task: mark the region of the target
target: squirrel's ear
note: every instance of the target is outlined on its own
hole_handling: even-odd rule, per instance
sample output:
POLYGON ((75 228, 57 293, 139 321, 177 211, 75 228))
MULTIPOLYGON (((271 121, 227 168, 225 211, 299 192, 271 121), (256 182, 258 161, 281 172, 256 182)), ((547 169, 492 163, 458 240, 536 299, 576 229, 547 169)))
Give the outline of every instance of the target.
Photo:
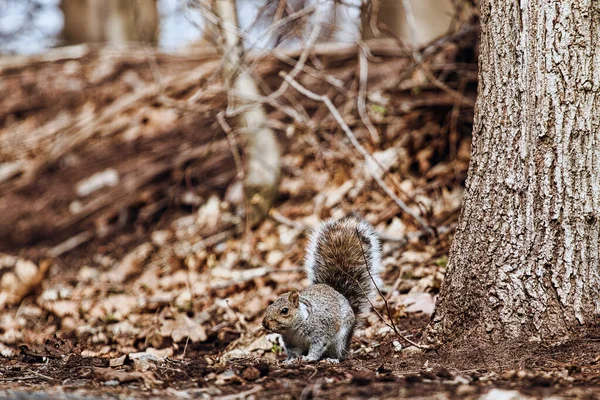
POLYGON ((293 290, 289 293, 288 297, 288 301, 294 305, 296 307, 298 307, 299 303, 299 294, 297 290, 293 290))

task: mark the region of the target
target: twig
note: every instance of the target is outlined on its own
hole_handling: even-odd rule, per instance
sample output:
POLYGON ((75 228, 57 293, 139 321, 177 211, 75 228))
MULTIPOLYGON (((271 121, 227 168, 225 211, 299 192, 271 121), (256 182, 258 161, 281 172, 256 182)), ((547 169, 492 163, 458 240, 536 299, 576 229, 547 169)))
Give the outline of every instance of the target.
POLYGON ((382 315, 373 307, 373 308, 377 313, 384 323, 394 331, 394 333, 404 340, 408 343, 420 349, 425 349, 430 347, 425 345, 419 344, 409 339, 404 335, 400 333, 394 323, 391 311, 389 307, 389 303, 386 297, 384 296, 371 273, 362 242, 360 239, 360 235, 357 227, 356 233, 361 250, 363 258, 365 263, 365 267, 370 278, 380 297, 383 299, 388 317, 390 322, 386 322, 382 315))
POLYGON ((364 47, 363 47, 359 41, 359 49, 358 53, 359 63, 359 91, 357 99, 357 106, 359 115, 369 132, 374 143, 380 143, 380 135, 370 119, 366 110, 366 102, 368 74, 368 62, 364 47))
POLYGON ((27 370, 37 376, 47 380, 54 381, 55 379, 46 375, 40 373, 32 369, 29 369, 27 370))
POLYGON ((369 21, 370 27, 375 37, 377 37, 381 36, 381 33, 378 26, 378 18, 380 7, 380 5, 379 0, 373 0, 371 1, 372 7, 370 11, 370 16, 369 21))
POLYGON ((0 378, 0 382, 8 382, 21 381, 37 379, 38 377, 34 375, 30 375, 26 376, 22 376, 7 378, 0 378))
MULTIPOLYGON (((242 93, 232 88, 228 90, 228 95, 234 96, 236 98, 247 102, 250 101, 253 103, 239 106, 233 110, 226 111, 226 117, 234 117, 247 111, 264 104, 270 105, 274 108, 283 112, 300 124, 311 126, 311 121, 292 107, 286 106, 279 103, 276 98, 272 98, 271 95, 267 96, 256 95, 254 94, 242 93)), ((204 93, 211 92, 210 90, 205 90, 204 93)), ((217 91, 221 93, 221 90, 217 91)))
POLYGON ((214 235, 204 239, 192 245, 189 252, 196 252, 200 251, 205 248, 214 246, 220 243, 236 233, 237 229, 230 229, 219 232, 214 235))
POLYGON ((420 53, 416 51, 417 33, 417 28, 416 21, 414 15, 412 11, 412 6, 410 0, 402 0, 406 22, 407 22, 409 32, 411 39, 411 49, 414 57, 417 62, 422 63, 422 57, 420 53))
MULTIPOLYGON (((306 88, 288 75, 282 74, 284 79, 293 87, 302 94, 311 99, 322 102, 325 104, 336 121, 357 151, 363 156, 367 169, 373 178, 384 191, 404 212, 408 214, 419 224, 420 228, 429 234, 433 234, 433 231, 423 219, 423 218, 410 208, 395 194, 383 180, 379 173, 374 169, 377 163, 369 152, 359 143, 354 134, 336 108, 328 97, 323 95, 319 95, 306 88)), ((383 174, 386 171, 382 170, 383 174)))
POLYGON ((85 231, 72 237, 52 248, 48 252, 49 257, 58 257, 74 249, 84 243, 92 239, 96 235, 91 231, 85 231))
POLYGON ((190 339, 190 335, 188 335, 186 341, 183 351, 182 355, 182 359, 185 359, 186 352, 188 344, 190 339))
POLYGON ((273 209, 271 209, 269 214, 271 218, 272 218, 277 222, 284 225, 289 226, 295 229, 298 229, 304 231, 305 231, 311 228, 310 227, 300 222, 295 221, 288 218, 279 212, 273 209))
MULTIPOLYGON (((276 59, 289 65, 296 66, 298 61, 284 53, 271 49, 266 49, 260 46, 260 40, 264 39, 262 36, 256 39, 249 37, 247 33, 240 29, 231 25, 221 26, 226 31, 235 35, 244 40, 249 46, 262 55, 270 55, 276 59)), ((299 18, 307 16, 315 12, 317 6, 313 5, 302 9, 289 15, 270 27, 264 36, 284 25, 299 18)), ((305 73, 324 80, 330 84, 339 88, 343 88, 343 83, 333 76, 325 74, 317 69, 305 65, 300 68, 305 73)), ((221 20, 207 7, 199 2, 199 9, 203 17, 210 22, 218 26, 221 20)), ((261 57, 257 57, 256 59, 257 63, 261 57)), ((227 56, 226 52, 223 57, 227 56)))
POLYGON ((256 393, 260 392, 263 388, 261 386, 257 386, 253 388, 236 394, 214 397, 215 400, 240 400, 245 399, 249 396, 256 393))
POLYGON ((228 124, 225 119, 224 112, 222 111, 217 114, 217 120, 222 129, 226 135, 229 144, 236 168, 237 172, 238 179, 243 180, 245 175, 242 162, 241 155, 237 141, 236 141, 231 128, 228 124))
MULTIPOLYGON (((298 73, 302 70, 318 38, 321 25, 316 23, 302 52, 297 63, 295 65, 293 69, 288 74, 292 79, 296 77, 298 73)), ((270 104, 285 93, 289 87, 289 84, 285 79, 276 91, 265 97, 263 101, 270 104)), ((255 103, 239 107, 234 110, 227 110, 227 117, 232 117, 243 113, 249 109, 261 104, 262 103, 255 103)))

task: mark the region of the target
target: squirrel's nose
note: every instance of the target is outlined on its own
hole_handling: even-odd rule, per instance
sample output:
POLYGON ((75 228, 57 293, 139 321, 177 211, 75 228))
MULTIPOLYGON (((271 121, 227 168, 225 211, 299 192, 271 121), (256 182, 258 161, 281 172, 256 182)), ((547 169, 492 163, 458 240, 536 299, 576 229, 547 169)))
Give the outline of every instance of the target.
POLYGON ((262 322, 262 325, 265 329, 270 330, 269 325, 269 324, 266 318, 264 318, 262 322))

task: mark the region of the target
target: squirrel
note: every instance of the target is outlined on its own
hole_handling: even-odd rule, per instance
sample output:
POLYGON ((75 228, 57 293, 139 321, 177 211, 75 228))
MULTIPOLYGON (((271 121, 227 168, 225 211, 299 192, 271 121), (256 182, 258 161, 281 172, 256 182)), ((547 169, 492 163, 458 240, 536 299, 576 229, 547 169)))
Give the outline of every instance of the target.
POLYGON ((311 235, 305 258, 304 266, 310 285, 300 292, 295 290, 281 295, 266 310, 262 326, 268 330, 282 335, 288 363, 299 359, 307 361, 317 361, 323 358, 330 362, 335 363, 344 360, 350 349, 351 340, 357 323, 362 321, 371 304, 369 299, 376 297, 376 285, 380 286, 381 252, 379 238, 371 225, 364 220, 352 217, 347 217, 337 221, 331 220, 326 222, 311 235))

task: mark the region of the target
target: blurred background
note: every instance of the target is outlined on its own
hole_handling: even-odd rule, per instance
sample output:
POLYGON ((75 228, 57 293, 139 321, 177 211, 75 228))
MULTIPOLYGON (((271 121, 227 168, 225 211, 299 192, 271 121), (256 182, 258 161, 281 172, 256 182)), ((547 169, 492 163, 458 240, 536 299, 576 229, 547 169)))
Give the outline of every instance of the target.
MULTIPOLYGON (((144 42, 166 51, 174 51, 188 45, 192 45, 201 39, 206 24, 197 9, 199 1, 191 0, 0 0, 0 52, 7 54, 25 54, 38 53, 48 48, 62 45, 88 42, 118 44, 130 42, 144 42)), ((324 39, 351 43, 360 37, 361 13, 361 0, 348 0, 341 2, 318 2, 314 0, 296 0, 287 2, 291 10, 299 10, 317 2, 323 13, 327 14, 332 29, 324 35, 324 39)), ((452 20, 453 9, 451 0, 409 0, 418 23, 417 40, 421 45, 446 32, 452 20)), ((273 46, 280 42, 276 39, 260 40, 268 29, 269 8, 272 15, 276 8, 278 1, 237 0, 240 28, 248 32, 252 42, 246 44, 252 46, 273 46)), ((380 20, 403 37, 408 37, 409 33, 403 12, 402 0, 382 0, 380 7, 380 20)), ((373 33, 367 27, 365 37, 372 37, 373 33)), ((285 44, 290 45, 294 41, 289 41, 285 44)))
MULTIPOLYGON (((140 352, 144 357, 177 358, 199 386, 218 386, 221 393, 230 395, 229 379, 256 380, 257 370, 231 372, 219 360, 251 356, 274 360, 281 356, 281 345, 260 328, 264 308, 280 294, 307 285, 301 266, 309 232, 325 219, 356 215, 368 220, 383 237, 382 253, 387 304, 380 298, 373 306, 416 341, 428 321, 445 272, 448 251, 458 219, 470 157, 474 103, 477 91, 478 17, 476 0, 31 0, 0 0, 0 355, 0 371, 15 360, 52 360, 36 366, 29 383, 51 384, 75 379, 87 388, 111 378, 89 374, 84 365, 108 366, 109 360, 140 352)), ((380 363, 378 350, 395 348, 388 325, 373 313, 357 336, 368 337, 372 347, 356 342, 353 350, 358 358, 380 363)), ((158 369, 148 373, 173 387, 184 388, 179 372, 158 369)), ((139 365, 110 362, 120 372, 135 373, 139 365)), ((299 395, 309 375, 290 383, 299 395)))

